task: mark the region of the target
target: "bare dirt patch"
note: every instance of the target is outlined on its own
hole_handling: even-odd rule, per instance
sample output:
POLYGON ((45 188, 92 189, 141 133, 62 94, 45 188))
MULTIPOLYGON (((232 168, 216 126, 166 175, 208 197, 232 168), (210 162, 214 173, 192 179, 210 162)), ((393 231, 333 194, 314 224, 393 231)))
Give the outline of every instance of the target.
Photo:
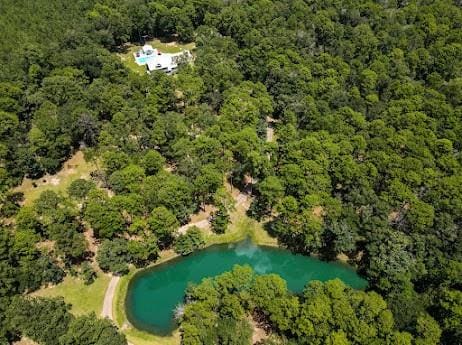
POLYGON ((316 218, 321 219, 323 218, 324 212, 324 208, 321 206, 315 206, 312 211, 312 213, 316 218))
POLYGON ((60 179, 58 177, 54 177, 50 179, 50 184, 54 186, 55 186, 59 185, 60 181, 60 179))
POLYGON ((88 251, 96 255, 97 249, 98 248, 94 235, 93 229, 86 229, 83 233, 86 241, 87 243, 87 247, 88 251))
POLYGON ((26 337, 22 337, 19 341, 13 342, 13 345, 39 345, 39 344, 32 340, 26 337))
POLYGON ((35 244, 36 248, 40 250, 45 252, 50 253, 54 250, 55 245, 55 241, 47 240, 39 242, 38 242, 35 244))
POLYGON ((184 234, 186 233, 188 229, 195 226, 200 229, 206 231, 204 232, 209 232, 210 230, 210 224, 208 220, 206 219, 203 220, 198 222, 193 223, 189 223, 179 228, 177 231, 178 234, 184 234))
POLYGON ((349 259, 349 258, 346 254, 342 253, 338 253, 340 254, 337 254, 336 259, 342 262, 347 263, 348 263, 349 259))
POLYGON ((253 331, 252 336, 252 344, 258 344, 269 337, 269 335, 261 324, 257 323, 252 317, 248 317, 249 324, 251 325, 253 331))

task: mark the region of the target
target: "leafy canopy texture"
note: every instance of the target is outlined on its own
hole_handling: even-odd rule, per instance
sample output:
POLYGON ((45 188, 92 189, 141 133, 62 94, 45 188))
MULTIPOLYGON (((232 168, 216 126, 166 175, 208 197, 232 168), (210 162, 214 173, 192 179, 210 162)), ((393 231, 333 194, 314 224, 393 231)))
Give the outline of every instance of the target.
POLYGON ((180 325, 183 344, 215 344, 228 334, 222 329, 233 329, 234 338, 228 344, 249 344, 252 332, 249 332, 249 320, 253 318, 259 321, 260 326, 269 325, 281 343, 300 344, 358 344, 415 344, 437 344, 441 333, 435 321, 428 314, 419 321, 420 338, 414 339, 410 333, 398 331, 391 312, 383 298, 375 292, 356 291, 348 287, 338 279, 323 283, 318 281, 309 282, 300 296, 293 295, 288 290, 285 281, 275 274, 257 276, 249 267, 235 266, 231 272, 227 272, 215 278, 210 278, 195 286, 190 287, 187 291, 186 303, 180 325))
MULTIPOLYGON (((157 258, 157 249, 174 249, 179 227, 188 223, 193 212, 214 209, 210 222, 217 233, 226 233, 233 210, 222 189, 225 182, 235 191, 251 194, 250 216, 265 223, 263 227, 285 247, 298 253, 332 259, 340 256, 353 262, 394 313, 395 328, 388 327, 388 311, 369 311, 384 330, 362 326, 363 314, 355 324, 330 329, 322 319, 332 307, 329 303, 316 302, 322 312, 315 323, 312 308, 306 307, 306 324, 299 316, 305 301, 300 297, 288 297, 278 309, 264 308, 280 335, 299 343, 346 344, 370 337, 372 343, 405 343, 411 333, 415 343, 438 343, 438 329, 428 316, 437 321, 441 345, 461 344, 462 210, 462 11, 461 0, 292 0, 145 0, 2 0, 0 15, 0 215, 3 226, 0 239, 0 339, 12 342, 16 335, 3 321, 12 297, 61 280, 65 274, 80 272, 100 252, 98 261, 106 271, 125 273, 128 263, 143 267, 157 258), (173 52, 178 44, 193 43, 194 62, 180 65, 174 76, 159 72, 148 74, 134 64, 131 47, 148 43, 173 52), (80 149, 95 171, 80 174, 79 168, 66 160, 80 149), (24 180, 24 197, 12 189, 24 180), (176 39, 166 46, 154 38, 176 39), (290 332, 298 319, 300 333, 290 332), (37 197, 38 189, 55 189, 37 197), (75 172, 81 179, 71 184, 75 172)), ((209 338, 218 343, 229 343, 233 333, 248 340, 246 322, 229 319, 207 325, 209 330, 220 327, 223 338, 209 338)), ((200 247, 197 238, 181 237, 182 252, 187 253, 200 247)), ((348 296, 342 305, 360 313, 348 296)))

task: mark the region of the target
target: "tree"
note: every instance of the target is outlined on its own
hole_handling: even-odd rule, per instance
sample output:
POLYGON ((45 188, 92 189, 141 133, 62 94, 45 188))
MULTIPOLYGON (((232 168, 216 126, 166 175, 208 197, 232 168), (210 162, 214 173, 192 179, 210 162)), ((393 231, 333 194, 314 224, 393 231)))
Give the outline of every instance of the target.
POLYGON ((81 266, 81 273, 80 271, 81 276, 84 281, 85 285, 89 285, 93 283, 97 276, 96 272, 88 262, 84 262, 81 266))
POLYGON ((131 24, 128 17, 115 8, 107 6, 103 4, 97 3, 92 10, 88 12, 88 19, 93 26, 96 34, 100 39, 102 43, 109 47, 111 47, 125 43, 129 39, 129 35, 131 24))
MULTIPOLYGON (((456 344, 462 333, 461 327, 462 303, 462 291, 451 289, 443 289, 439 294, 438 299, 436 304, 437 318, 442 326, 442 342, 446 344, 456 344)), ((420 328, 420 333, 426 333, 426 327, 430 327, 428 336, 435 336, 436 332, 432 323, 431 320, 420 320, 419 326, 420 328)))
POLYGON ((158 257, 158 251, 157 238, 154 236, 145 236, 139 241, 128 241, 128 253, 130 254, 131 260, 137 267, 142 267, 157 259, 158 257))
POLYGON ((90 191, 96 187, 94 183, 94 182, 83 179, 78 179, 73 181, 72 181, 67 190, 69 195, 74 198, 78 199, 82 199, 86 197, 90 191))
POLYGON ((20 202, 22 202, 24 198, 24 194, 20 192, 8 192, 4 197, 0 205, 0 215, 7 218, 13 216, 17 214, 20 208, 20 202))
POLYGON ((214 232, 218 234, 222 234, 225 233, 229 223, 230 217, 224 207, 220 207, 219 209, 211 214, 211 225, 214 232))
POLYGON ((176 252, 184 256, 190 254, 196 250, 200 249, 204 247, 205 243, 201 230, 195 226, 188 228, 185 234, 181 234, 176 238, 175 242, 175 246, 174 248, 176 252))
POLYGON ((157 237, 159 246, 162 248, 168 247, 173 240, 173 235, 176 230, 179 226, 179 223, 174 215, 165 207, 161 206, 154 209, 149 217, 147 221, 149 230, 157 237))
POLYGON ((112 173, 125 167, 129 164, 130 160, 128 156, 125 152, 115 151, 106 151, 102 153, 103 163, 103 165, 105 169, 107 175, 111 175, 112 173))
POLYGON ((99 248, 96 260, 101 269, 106 272, 109 271, 118 274, 122 275, 128 273, 128 263, 130 262, 130 258, 128 246, 128 242, 126 240, 117 238, 113 240, 104 240, 99 248))
POLYGON ((111 174, 108 181, 112 189, 117 193, 122 193, 139 192, 140 188, 145 176, 144 171, 142 168, 136 165, 129 165, 121 170, 116 171, 111 174))
POLYGON ((87 248, 87 244, 85 238, 83 234, 77 232, 71 227, 67 229, 64 226, 61 233, 55 235, 53 238, 56 242, 58 250, 65 260, 66 261, 74 262, 79 260, 83 258, 86 252, 87 248))
POLYGON ((415 340, 415 345, 427 345, 436 344, 440 343, 441 330, 438 324, 431 316, 427 314, 423 314, 417 318, 417 322, 416 329, 417 336, 415 340))
POLYGON ((203 206, 206 202, 211 202, 212 197, 218 188, 222 185, 223 181, 223 177, 221 173, 214 165, 209 164, 202 166, 199 173, 194 182, 194 187, 195 193, 203 206))
POLYGON ((148 150, 142 159, 141 165, 145 170, 146 174, 149 176, 157 174, 164 166, 165 164, 165 158, 158 152, 154 150, 148 150))
POLYGON ((216 332, 218 335, 218 340, 219 344, 228 345, 246 345, 250 343, 252 334, 252 329, 247 320, 237 320, 230 318, 226 318, 224 319, 220 319, 217 326, 216 332))
POLYGON ((58 196, 55 192, 47 190, 40 194, 39 198, 35 201, 34 205, 37 212, 42 215, 47 215, 55 211, 62 200, 60 196, 58 196))
POLYGON ((203 94, 205 90, 204 82, 200 76, 192 68, 188 67, 184 67, 180 72, 176 81, 177 86, 179 91, 181 91, 181 99, 184 100, 186 106, 198 103, 203 94))
POLYGON ((66 333, 59 338, 59 345, 79 345, 83 344, 106 345, 126 345, 127 341, 124 335, 118 332, 117 327, 112 324, 110 320, 106 319, 98 319, 95 314, 89 314, 91 315, 82 316, 75 318, 70 322, 66 333))
POLYGON ((274 206, 279 199, 283 196, 284 192, 284 188, 281 182, 277 177, 273 176, 268 176, 259 184, 258 189, 262 199, 268 207, 274 206))
POLYGON ((191 184, 182 176, 175 175, 162 171, 156 175, 147 177, 145 181, 144 188, 145 201, 152 209, 163 206, 173 213, 178 220, 182 222, 185 222, 194 209, 193 198, 193 190, 191 184))
POLYGON ((7 319, 13 330, 17 331, 33 340, 46 345, 59 345, 59 337, 66 333, 68 326, 73 317, 69 314, 70 305, 64 303, 63 299, 27 298, 18 297, 14 299, 8 309, 8 314, 7 319))
POLYGON ((85 220, 89 222, 94 231, 95 236, 99 238, 111 238, 114 234, 122 232, 125 228, 125 222, 121 214, 117 209, 114 204, 103 192, 96 190, 89 192, 88 199, 84 205, 84 209, 83 211, 85 220))
POLYGON ((284 194, 284 187, 281 182, 279 178, 275 176, 268 176, 258 184, 257 188, 259 193, 259 197, 257 200, 257 202, 252 204, 252 208, 253 212, 257 218, 259 218, 264 215, 271 211, 272 209, 283 196, 284 194))

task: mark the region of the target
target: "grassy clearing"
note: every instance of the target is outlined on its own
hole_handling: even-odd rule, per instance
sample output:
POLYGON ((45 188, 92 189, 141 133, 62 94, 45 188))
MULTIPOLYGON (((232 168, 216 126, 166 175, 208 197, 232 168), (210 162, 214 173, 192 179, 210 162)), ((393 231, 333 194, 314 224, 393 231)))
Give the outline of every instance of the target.
POLYGON ((110 280, 109 276, 99 273, 97 279, 90 285, 85 285, 81 279, 69 276, 65 277, 63 282, 55 286, 41 289, 33 293, 32 296, 51 297, 56 297, 60 296, 64 298, 65 302, 72 305, 71 312, 75 315, 81 315, 93 312, 97 315, 100 315, 102 309, 105 293, 110 280))
POLYGON ((68 186, 75 180, 81 178, 89 178, 91 172, 96 169, 95 165, 90 162, 86 162, 82 151, 77 151, 72 157, 63 164, 63 168, 59 172, 54 175, 45 175, 44 177, 37 179, 24 179, 21 185, 15 188, 14 187, 14 192, 20 192, 24 193, 24 204, 28 205, 38 198, 41 193, 46 190, 51 190, 66 195, 68 186))
MULTIPOLYGON (((141 74, 146 74, 146 66, 139 66, 135 61, 133 54, 137 51, 143 46, 139 45, 127 45, 124 53, 117 54, 125 65, 131 70, 136 73, 141 74)), ((180 52, 184 50, 191 50, 195 48, 195 43, 182 44, 177 42, 164 43, 157 39, 145 42, 161 52, 166 53, 176 53, 180 52)))
POLYGON ((230 217, 231 222, 225 234, 218 235, 211 232, 206 235, 207 245, 226 243, 241 241, 248 237, 250 237, 255 244, 271 246, 278 246, 277 239, 270 236, 264 229, 262 224, 248 217, 246 213, 249 205, 247 201, 245 203, 237 205, 235 210, 230 217))
POLYGON ((132 328, 123 331, 127 338, 129 343, 136 345, 179 345, 181 340, 180 339, 180 335, 179 331, 175 331, 171 336, 158 336, 152 335, 142 331, 132 328))

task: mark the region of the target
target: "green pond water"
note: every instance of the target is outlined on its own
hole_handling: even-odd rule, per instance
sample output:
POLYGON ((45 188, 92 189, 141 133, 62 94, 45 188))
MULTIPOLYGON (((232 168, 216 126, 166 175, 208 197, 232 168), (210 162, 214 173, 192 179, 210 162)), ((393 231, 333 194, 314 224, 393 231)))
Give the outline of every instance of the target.
POLYGON ((325 262, 311 257, 293 254, 286 250, 262 246, 257 246, 248 241, 244 241, 235 244, 215 245, 186 257, 177 258, 160 265, 141 271, 135 275, 129 284, 125 302, 126 313, 129 321, 135 327, 152 333, 167 334, 174 330, 176 326, 173 316, 174 307, 183 302, 185 290, 189 282, 198 283, 204 278, 215 276, 232 269, 233 265, 249 265, 259 274, 276 273, 286 280, 289 288, 293 293, 301 292, 306 284, 312 280, 325 281, 338 278, 353 288, 362 289, 367 286, 367 282, 363 279, 351 268, 343 264, 332 262, 325 262))

